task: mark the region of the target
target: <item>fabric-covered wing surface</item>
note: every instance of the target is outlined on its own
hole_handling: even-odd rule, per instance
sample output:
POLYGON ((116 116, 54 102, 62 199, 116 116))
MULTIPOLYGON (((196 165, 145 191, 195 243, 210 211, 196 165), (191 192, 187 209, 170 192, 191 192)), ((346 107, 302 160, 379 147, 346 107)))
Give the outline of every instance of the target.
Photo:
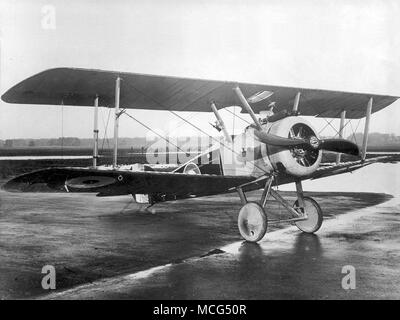
MULTIPOLYGON (((287 109, 291 107, 297 92, 301 91, 300 114, 305 115, 328 117, 340 117, 341 110, 346 110, 347 119, 364 117, 367 103, 371 96, 374 100, 372 114, 396 101, 397 97, 390 96, 297 88, 244 83, 228 81, 205 80, 107 71, 70 68, 57 68, 44 71, 21 82, 10 89, 2 96, 2 100, 9 103, 54 105, 93 106, 94 96, 99 95, 100 105, 113 108, 114 100, 115 81, 118 76, 122 79, 121 83, 120 104, 123 108, 159 110, 190 111, 210 112, 209 102, 214 100, 218 108, 240 105, 238 100, 232 89, 237 83, 240 87, 247 98, 260 91, 271 91, 275 93, 269 99, 276 102, 276 111, 287 109)), ((264 109, 269 101, 262 101, 251 105, 255 112, 264 109)))
POLYGON ((348 173, 369 165, 376 163, 396 163, 400 161, 400 154, 390 154, 388 155, 376 156, 368 158, 364 161, 360 160, 348 162, 344 162, 336 165, 336 164, 324 166, 319 167, 314 173, 306 179, 317 179, 344 173, 348 173))
MULTIPOLYGON (((100 170, 84 168, 51 168, 37 171, 19 176, 6 183, 3 187, 6 191, 23 192, 65 192, 69 191, 82 192, 95 192, 102 196, 106 196, 130 194, 144 194, 157 193, 180 197, 190 196, 211 195, 226 192, 231 188, 255 179, 250 177, 219 176, 217 175, 195 175, 176 173, 169 173, 148 171, 142 172, 123 171, 113 170, 100 170), (86 187, 81 189, 68 187, 67 181, 77 181, 83 182, 88 179, 86 187), (108 181, 105 186, 89 185, 92 180, 108 181)), ((75 185, 80 184, 76 182, 75 185)))

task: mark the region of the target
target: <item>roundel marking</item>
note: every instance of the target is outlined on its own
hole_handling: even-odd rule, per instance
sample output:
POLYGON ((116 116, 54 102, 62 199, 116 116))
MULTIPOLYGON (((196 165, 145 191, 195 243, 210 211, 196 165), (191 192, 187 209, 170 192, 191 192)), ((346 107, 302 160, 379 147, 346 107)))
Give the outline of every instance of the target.
POLYGON ((112 178, 113 177, 99 176, 86 176, 84 177, 80 177, 67 180, 65 183, 66 186, 71 188, 86 189, 96 188, 103 187, 107 186, 116 182, 116 179, 112 178))

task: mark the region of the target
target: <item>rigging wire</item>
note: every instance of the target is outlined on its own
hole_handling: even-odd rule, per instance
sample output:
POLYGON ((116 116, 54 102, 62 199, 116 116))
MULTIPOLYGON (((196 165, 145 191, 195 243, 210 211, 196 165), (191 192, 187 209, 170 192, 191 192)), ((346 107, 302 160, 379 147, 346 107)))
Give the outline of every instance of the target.
MULTIPOLYGON (((147 126, 143 123, 126 112, 124 112, 126 115, 132 119, 137 122, 144 127, 149 130, 156 134, 163 139, 168 143, 173 144, 164 137, 160 135, 156 132, 151 129, 151 128, 147 126)), ((180 148, 181 147, 175 146, 179 149, 184 153, 187 155, 185 156, 191 156, 187 152, 180 148)), ((198 166, 200 168, 208 164, 209 163, 204 163, 198 166)), ((200 156, 202 152, 200 152, 193 158, 196 158, 200 156)), ((154 142, 150 142, 148 145, 152 144, 154 142)))
MULTIPOLYGON (((166 109, 173 114, 198 130, 210 138, 223 146, 228 149, 233 153, 238 155, 241 156, 241 154, 240 154, 228 146, 227 146, 221 141, 210 135, 199 128, 195 125, 179 115, 174 111, 169 109, 166 109)), ((161 103, 152 97, 141 91, 131 84, 127 84, 135 90, 155 103, 163 109, 165 109, 165 106, 161 103)), ((222 85, 218 86, 202 96, 196 100, 196 101, 202 98, 208 94, 223 86, 224 84, 220 84, 222 85)), ((253 161, 253 165, 265 173, 267 171, 263 169, 258 166, 253 161)), ((185 109, 181 110, 179 111, 185 111, 183 110, 185 109)), ((165 139, 164 137, 161 138, 165 139)))
MULTIPOLYGON (((167 133, 167 137, 168 136, 179 128, 186 123, 184 121, 180 121, 182 122, 178 123, 176 127, 175 127, 167 133)), ((146 149, 147 151, 147 149, 150 145, 154 143, 154 142, 151 141, 143 147, 145 151, 146 149)), ((192 114, 189 118, 189 120, 196 116, 196 114, 192 114)))
MULTIPOLYGON (((343 130, 350 124, 351 126, 351 119, 348 119, 346 123, 343 127, 342 130, 343 130)), ((342 134, 343 136, 343 131, 342 134)))
MULTIPOLYGON (((161 110, 165 110, 172 111, 170 110, 157 100, 143 92, 137 88, 133 85, 128 82, 128 86, 132 88, 134 90, 141 94, 145 97, 157 104, 158 106, 162 107, 161 110)), ((197 98, 195 102, 201 99, 208 94, 216 90, 226 84, 222 84, 220 85, 219 85, 210 91, 197 98)), ((185 111, 186 108, 190 106, 188 104, 186 107, 181 110, 181 111, 185 111)), ((194 114, 188 119, 192 119, 196 114, 194 114)), ((181 125, 182 124, 178 125, 181 126, 181 125)), ((176 129, 175 127, 174 131, 176 129)), ((209 135, 207 134, 206 134, 207 136, 209 135)))
POLYGON ((357 125, 354 131, 352 124, 350 123, 352 131, 353 138, 355 143, 357 144, 357 142, 356 135, 355 135, 359 125, 361 121, 361 117, 358 121, 357 125))
POLYGON ((104 148, 105 138, 107 141, 107 147, 110 148, 109 141, 107 134, 109 122, 111 112, 111 108, 109 108, 108 113, 107 121, 108 122, 104 123, 104 118, 102 114, 102 120, 104 128, 105 126, 104 135, 102 141, 102 145, 101 152, 103 152, 104 148))
POLYGON ((236 110, 235 113, 231 111, 230 110, 225 108, 224 111, 227 111, 241 120, 245 122, 250 125, 252 125, 250 124, 252 123, 247 120, 237 115, 236 114, 236 110))
MULTIPOLYGON (((210 138, 218 143, 219 143, 226 148, 231 151, 235 154, 241 156, 241 154, 237 152, 233 149, 214 137, 208 134, 198 127, 192 123, 188 121, 179 115, 174 111, 173 110, 169 110, 171 113, 188 123, 190 125, 197 129, 199 131, 210 137, 210 138)), ((267 173, 266 170, 260 167, 253 162, 253 165, 262 171, 266 173, 267 173)))
POLYGON ((328 123, 328 120, 324 119, 326 118, 323 118, 324 122, 325 120, 327 124, 318 132, 318 135, 320 135, 322 131, 328 127, 329 126, 334 129, 335 132, 337 133, 337 132, 336 128, 332 125, 331 124, 335 119, 336 118, 332 118, 328 123))
MULTIPOLYGON (((195 128, 199 131, 203 133, 213 140, 230 150, 233 153, 238 155, 241 156, 240 154, 233 149, 227 146, 219 140, 210 135, 209 135, 186 119, 177 114, 174 111, 170 110, 169 111, 182 120, 195 128)), ((124 112, 127 116, 155 134, 178 149, 180 150, 188 156, 190 155, 184 150, 178 146, 171 142, 166 138, 161 135, 145 124, 128 113, 124 112)), ((254 163, 252 164, 259 169, 264 172, 266 172, 265 170, 254 163)), ((201 167, 207 164, 202 164, 200 167, 201 167)))
POLYGON ((155 131, 156 130, 151 129, 151 128, 128 113, 126 112, 123 113, 125 114, 132 119, 140 124, 144 127, 152 132, 167 142, 167 143, 172 145, 175 146, 175 147, 188 155, 188 153, 186 152, 178 146, 170 141, 169 140, 169 139, 164 137, 160 134, 155 131))
POLYGON ((333 117, 332 118, 328 123, 328 120, 324 117, 321 118, 327 123, 318 133, 319 136, 323 130, 329 125, 336 133, 335 136, 339 134, 339 133, 335 127, 331 124, 341 112, 341 110, 333 117))

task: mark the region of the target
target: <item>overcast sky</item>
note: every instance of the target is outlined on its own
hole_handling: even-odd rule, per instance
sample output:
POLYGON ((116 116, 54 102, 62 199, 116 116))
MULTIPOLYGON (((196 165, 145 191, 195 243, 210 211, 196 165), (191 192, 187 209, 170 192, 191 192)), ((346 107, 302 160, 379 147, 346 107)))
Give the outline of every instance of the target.
MULTIPOLYGON (((100 0, 86 1, 22 1, 0 0, 0 32, 1 50, 0 89, 2 93, 23 79, 46 69, 64 66, 225 80, 348 91, 396 95, 400 97, 400 1, 350 1, 281 1, 199 1, 100 0), (55 13, 54 29, 51 21, 43 19, 54 7, 55 13)), ((63 128, 63 136, 91 137, 93 124, 91 108, 69 107, 56 107, 11 105, 0 101, 0 139, 59 137, 63 128)), ((196 134, 195 130, 167 112, 130 110, 131 114, 153 128, 166 131, 172 130, 171 135, 196 134)), ((371 131, 400 134, 400 101, 372 116, 371 131)), ((120 123, 120 136, 132 137, 145 135, 147 130, 125 116, 120 123)), ((183 113, 184 116, 214 135, 208 121, 214 121, 211 114, 183 113)), ((222 113, 232 131, 233 121, 229 113, 222 113)), ((107 110, 102 110, 100 137, 104 135, 102 118, 107 118, 107 110)), ((237 132, 243 124, 237 119, 234 126, 237 132)), ((314 122, 319 129, 324 125, 323 119, 314 122)), ((362 121, 358 130, 363 128, 362 121)))

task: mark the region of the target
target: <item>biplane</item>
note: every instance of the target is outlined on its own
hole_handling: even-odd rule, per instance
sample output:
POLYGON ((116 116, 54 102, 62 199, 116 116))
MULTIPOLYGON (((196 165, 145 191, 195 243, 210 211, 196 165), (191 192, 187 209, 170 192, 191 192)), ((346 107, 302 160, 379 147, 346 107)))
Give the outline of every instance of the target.
POLYGON ((319 90, 225 81, 207 80, 73 68, 56 68, 44 71, 20 82, 2 95, 2 100, 8 103, 38 105, 56 105, 94 107, 94 146, 92 167, 58 167, 39 170, 13 178, 2 187, 6 190, 20 192, 52 191, 61 192, 93 192, 100 196, 132 195, 139 203, 145 201, 152 205, 160 202, 237 192, 242 205, 238 215, 238 227, 241 235, 246 241, 257 242, 265 236, 268 224, 293 223, 303 232, 314 233, 320 228, 323 219, 322 210, 316 201, 303 195, 302 180, 317 179, 353 171, 374 163, 395 161, 390 155, 367 157, 368 134, 371 115, 395 102, 399 97, 381 95, 319 90), (178 112, 184 111, 201 112, 213 112, 216 118, 215 126, 221 133, 210 146, 183 163, 177 164, 173 170, 165 171, 157 166, 147 165, 138 170, 118 165, 118 135, 119 119, 126 109, 167 110, 185 120, 178 112), (112 167, 97 166, 98 152, 98 106, 114 108, 114 146, 112 167), (230 106, 241 106, 243 113, 250 115, 251 122, 240 135, 230 135, 219 111, 230 106), (309 121, 301 116, 340 118, 339 138, 321 138, 309 121), (360 119, 365 117, 365 127, 361 148, 354 142, 344 139, 342 134, 346 119, 360 119), (290 218, 268 219, 268 198, 274 198, 284 207, 290 218), (293 203, 283 198, 275 186, 294 182, 298 199, 293 203), (322 151, 337 152, 336 162, 321 164, 322 151), (247 192, 258 189, 263 190, 259 202, 249 202, 246 197, 247 192), (340 154, 347 154, 352 160, 341 162, 340 154), (213 169, 205 164, 214 164, 213 169))

